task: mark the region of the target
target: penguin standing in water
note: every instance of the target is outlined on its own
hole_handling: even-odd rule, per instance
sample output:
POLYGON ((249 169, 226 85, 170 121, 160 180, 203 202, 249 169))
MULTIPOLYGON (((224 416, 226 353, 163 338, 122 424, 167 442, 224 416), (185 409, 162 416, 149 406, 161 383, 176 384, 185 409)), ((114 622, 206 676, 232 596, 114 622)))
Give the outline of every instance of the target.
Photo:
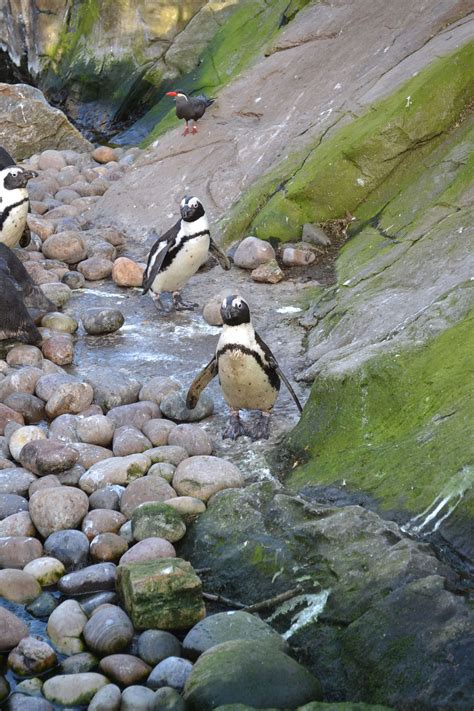
POLYGON ((14 247, 18 245, 25 247, 30 243, 30 232, 26 220, 29 209, 29 199, 26 187, 29 180, 37 176, 36 172, 27 170, 15 165, 14 161, 5 149, 0 148, 0 242, 5 244, 9 247, 14 247))
POLYGON ((210 237, 209 224, 201 201, 196 197, 190 197, 185 196, 180 204, 181 219, 155 242, 150 252, 143 278, 143 295, 151 290, 156 307, 165 310, 160 298, 163 292, 172 292, 174 305, 177 310, 194 309, 198 304, 189 304, 182 301, 180 291, 191 277, 195 274, 208 257, 209 251, 214 255, 224 269, 230 269, 230 262, 213 241, 210 237))
POLYGON ((199 95, 195 97, 190 97, 185 93, 181 91, 171 91, 166 93, 166 95, 175 98, 176 106, 176 114, 179 119, 185 119, 185 127, 183 135, 189 134, 189 121, 193 124, 191 130, 193 134, 197 132, 197 122, 204 114, 207 108, 214 103, 215 99, 209 99, 204 95, 199 95))
POLYGON ((242 435, 248 435, 254 440, 269 438, 269 418, 280 389, 280 378, 285 383, 300 412, 302 407, 291 385, 283 373, 269 348, 255 331, 251 322, 249 307, 244 299, 235 295, 229 295, 223 301, 221 307, 223 330, 218 342, 215 356, 192 383, 187 394, 186 404, 189 409, 194 409, 204 388, 217 375, 225 399, 231 410, 230 422, 223 434, 223 438, 235 439, 242 435), (239 409, 260 409, 260 419, 253 429, 245 428, 239 417, 239 409))

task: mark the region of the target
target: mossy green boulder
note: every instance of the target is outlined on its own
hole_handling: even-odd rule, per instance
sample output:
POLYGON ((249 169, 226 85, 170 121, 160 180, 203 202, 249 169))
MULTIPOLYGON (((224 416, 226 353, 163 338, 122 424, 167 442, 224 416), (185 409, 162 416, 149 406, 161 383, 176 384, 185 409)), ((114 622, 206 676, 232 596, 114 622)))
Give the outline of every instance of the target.
POLYGON ((190 628, 205 616, 205 607, 203 602, 201 581, 188 562, 178 558, 163 558, 158 560, 141 563, 132 563, 119 566, 117 570, 117 589, 123 601, 124 606, 136 629, 183 629, 190 628))
POLYGON ((289 656, 263 642, 238 640, 233 640, 213 647, 202 655, 194 666, 186 682, 183 697, 193 710, 210 711, 220 705, 232 703, 251 704, 259 708, 275 708, 280 709, 293 708, 311 700, 320 699, 322 693, 319 681, 301 665, 289 656))
POLYGON ((179 541, 186 534, 186 526, 181 516, 175 508, 164 503, 158 502, 145 502, 134 509, 131 520, 132 524, 132 532, 133 538, 137 541, 152 537, 158 537, 163 538, 171 542, 179 541))

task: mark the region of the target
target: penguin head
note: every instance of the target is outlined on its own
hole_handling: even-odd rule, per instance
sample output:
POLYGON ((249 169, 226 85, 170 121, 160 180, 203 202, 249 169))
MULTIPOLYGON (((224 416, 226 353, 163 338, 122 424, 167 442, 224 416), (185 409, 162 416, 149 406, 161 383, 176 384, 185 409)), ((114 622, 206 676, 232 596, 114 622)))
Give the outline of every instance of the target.
POLYGON ((224 299, 221 305, 221 314, 224 325, 235 326, 247 323, 250 323, 250 311, 247 302, 241 297, 237 295, 227 295, 224 299))
POLYGON ((26 187, 28 181, 32 178, 37 176, 36 172, 24 169, 18 166, 12 166, 0 171, 0 187, 9 190, 13 190, 26 187))
POLYGON ((166 96, 174 97, 177 101, 180 100, 188 101, 188 97, 186 93, 178 90, 179 91, 174 91, 166 92, 166 96))
POLYGON ((181 200, 180 209, 182 219, 187 222, 193 222, 204 216, 205 212, 202 204, 197 197, 193 197, 183 196, 185 197, 181 200))

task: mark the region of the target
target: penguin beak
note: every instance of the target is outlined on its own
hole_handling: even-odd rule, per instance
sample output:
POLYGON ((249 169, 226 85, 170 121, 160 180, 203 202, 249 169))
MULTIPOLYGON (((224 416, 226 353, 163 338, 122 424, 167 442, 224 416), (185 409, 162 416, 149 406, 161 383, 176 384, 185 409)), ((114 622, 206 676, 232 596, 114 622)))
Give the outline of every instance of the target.
POLYGON ((26 182, 33 178, 37 177, 38 175, 39 174, 35 171, 31 170, 24 170, 23 173, 23 178, 24 178, 26 182))
POLYGON ((185 205, 181 207, 181 214, 183 219, 186 219, 191 216, 192 212, 192 208, 188 207, 190 206, 186 204, 185 205))

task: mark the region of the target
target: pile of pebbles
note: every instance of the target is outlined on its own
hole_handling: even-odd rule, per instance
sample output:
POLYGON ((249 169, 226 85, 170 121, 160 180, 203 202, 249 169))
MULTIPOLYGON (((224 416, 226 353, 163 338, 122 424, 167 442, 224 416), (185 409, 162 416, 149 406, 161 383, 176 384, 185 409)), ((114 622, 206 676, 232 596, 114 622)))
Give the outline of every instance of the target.
MULTIPOLYGON (((156 690, 167 686, 166 694, 178 698, 193 664, 182 658, 180 641, 167 631, 149 630, 138 633, 117 598, 115 587, 117 567, 128 563, 177 557, 174 544, 185 536, 187 525, 206 509, 207 501, 221 489, 243 486, 244 480, 238 469, 228 461, 212 455, 212 443, 204 430, 195 424, 178 424, 163 417, 160 404, 176 395, 180 386, 171 378, 157 376, 144 383, 118 371, 95 372, 87 381, 74 377, 48 359, 35 346, 16 345, 0 363, 0 596, 15 606, 25 606, 29 614, 47 621, 47 638, 29 637, 27 625, 16 615, 0 605, 0 651, 8 654, 7 667, 22 680, 10 697, 7 708, 18 709, 24 695, 38 696, 44 703, 33 708, 49 709, 51 703, 74 707, 93 702, 89 708, 148 708, 156 690)), ((0 677, 0 699, 8 696, 10 689, 6 677, 0 677)))

